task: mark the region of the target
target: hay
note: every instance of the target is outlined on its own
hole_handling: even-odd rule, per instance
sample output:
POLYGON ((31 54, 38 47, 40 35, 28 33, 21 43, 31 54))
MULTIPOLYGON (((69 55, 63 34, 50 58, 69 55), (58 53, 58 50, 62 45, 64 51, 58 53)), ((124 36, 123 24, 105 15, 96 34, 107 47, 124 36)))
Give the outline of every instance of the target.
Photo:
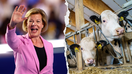
POLYGON ((96 67, 88 67, 88 68, 82 71, 73 70, 69 70, 69 74, 132 74, 132 68, 126 67, 127 68, 123 68, 109 69, 100 69, 96 67))

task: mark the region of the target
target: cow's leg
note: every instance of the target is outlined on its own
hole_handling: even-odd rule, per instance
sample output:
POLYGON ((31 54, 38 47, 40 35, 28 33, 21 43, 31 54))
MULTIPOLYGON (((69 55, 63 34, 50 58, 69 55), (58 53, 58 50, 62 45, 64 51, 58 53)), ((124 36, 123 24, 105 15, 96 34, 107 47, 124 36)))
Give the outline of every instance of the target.
POLYGON ((100 52, 100 65, 103 66, 104 66, 105 62, 105 54, 101 49, 100 52))
POLYGON ((123 49, 125 50, 125 55, 126 61, 129 61, 128 52, 127 54, 127 49, 123 49))
POLYGON ((130 42, 129 49, 130 47, 131 57, 132 55, 132 42, 130 42))
POLYGON ((112 65, 114 60, 113 56, 109 55, 107 57, 107 65, 112 65))

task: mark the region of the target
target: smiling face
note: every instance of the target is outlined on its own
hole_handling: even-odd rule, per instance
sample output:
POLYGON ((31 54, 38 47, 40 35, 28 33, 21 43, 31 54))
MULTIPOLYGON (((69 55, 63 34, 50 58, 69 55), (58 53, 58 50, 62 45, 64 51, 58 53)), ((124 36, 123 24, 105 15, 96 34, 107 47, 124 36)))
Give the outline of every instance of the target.
POLYGON ((27 21, 27 31, 29 35, 30 38, 36 37, 40 37, 39 36, 41 33, 42 28, 44 27, 44 23, 43 23, 41 14, 33 14, 30 16, 29 17, 27 21))

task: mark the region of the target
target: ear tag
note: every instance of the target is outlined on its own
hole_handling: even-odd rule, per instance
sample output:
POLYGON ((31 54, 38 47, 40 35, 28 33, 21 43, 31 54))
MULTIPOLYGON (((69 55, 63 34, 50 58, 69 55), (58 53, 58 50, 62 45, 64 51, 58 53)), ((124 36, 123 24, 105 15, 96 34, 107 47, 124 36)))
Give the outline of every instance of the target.
POLYGON ((97 49, 102 49, 102 45, 100 43, 97 47, 97 49))
POLYGON ((75 52, 79 52, 79 48, 76 47, 74 48, 75 52))
POLYGON ((125 18, 121 16, 119 20, 119 21, 123 21, 124 19, 125 18))
POLYGON ((96 24, 100 24, 100 21, 99 23, 96 19, 94 20, 96 24))

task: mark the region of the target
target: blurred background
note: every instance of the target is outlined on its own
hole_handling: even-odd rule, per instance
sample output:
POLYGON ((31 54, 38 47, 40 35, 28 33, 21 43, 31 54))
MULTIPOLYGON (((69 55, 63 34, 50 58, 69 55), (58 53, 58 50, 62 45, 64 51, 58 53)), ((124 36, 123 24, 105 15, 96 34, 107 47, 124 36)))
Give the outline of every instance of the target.
MULTIPOLYGON (((44 39, 49 40, 53 43, 54 49, 54 74, 67 74, 67 68, 65 58, 64 51, 65 53, 64 46, 65 48, 64 43, 65 44, 63 31, 65 27, 65 25, 64 16, 66 15, 67 7, 65 4, 65 0, 0 0, 0 74, 14 74, 15 65, 14 62, 13 52, 7 44, 5 38, 6 29, 8 24, 9 24, 11 17, 13 11, 15 7, 21 5, 25 5, 27 7, 27 11, 32 8, 34 7, 42 9, 45 11, 48 17, 48 30, 45 32, 41 34, 44 39), (55 43, 56 43, 59 42, 59 43, 64 45, 61 46, 56 46, 55 43), (11 51, 9 52, 7 53, 7 51, 8 51, 11 51), (5 51, 3 50, 8 50, 5 51)), ((17 35, 22 35, 27 33, 22 30, 22 23, 18 25, 17 26, 16 31, 17 35)), ((23 17, 25 16, 24 14, 23 17)))
MULTIPOLYGON (((42 9, 46 12, 47 15, 49 20, 48 22, 49 26, 48 30, 44 33, 42 33, 42 35, 45 39, 49 40, 54 39, 63 39, 64 37, 63 31, 65 27, 64 19, 65 13, 66 15, 67 6, 65 4, 65 0, 0 0, 0 44, 6 43, 5 37, 6 27, 7 25, 10 21, 11 16, 13 11, 15 7, 15 6, 24 5, 27 7, 27 11, 32 8, 34 7, 42 9)), ((16 31, 17 35, 27 34, 22 30, 22 24, 19 25, 17 25, 17 27, 16 31)), ((24 14, 23 17, 25 16, 24 14)))

